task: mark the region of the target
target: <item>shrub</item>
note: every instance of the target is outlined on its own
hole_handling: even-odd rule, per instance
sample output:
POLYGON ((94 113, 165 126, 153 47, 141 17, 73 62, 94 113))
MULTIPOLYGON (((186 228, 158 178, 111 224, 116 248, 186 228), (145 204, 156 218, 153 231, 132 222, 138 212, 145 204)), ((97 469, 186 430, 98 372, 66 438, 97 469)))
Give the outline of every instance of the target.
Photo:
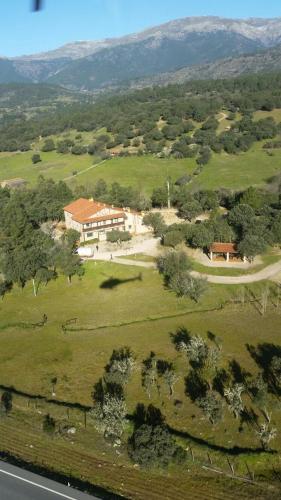
POLYGON ((32 157, 32 162, 33 164, 37 164, 37 163, 41 162, 41 158, 39 154, 34 154, 32 157))
POLYGON ((129 241, 131 238, 131 236, 129 232, 127 231, 122 231, 114 230, 110 232, 108 232, 106 233, 107 241, 112 243, 129 241))
POLYGON ((163 238, 163 242, 164 246, 176 247, 178 244, 184 241, 184 235, 182 232, 178 231, 174 230, 176 231, 170 231, 165 234, 163 238))
POLYGON ((133 462, 145 467, 153 466, 164 467, 168 466, 172 462, 182 463, 186 457, 185 451, 178 445, 173 437, 169 432, 165 425, 152 425, 144 424, 137 428, 129 440, 128 445, 128 452, 130 457, 133 462))
POLYGON ((186 271, 173 275, 169 281, 169 286, 177 295, 181 297, 185 296, 190 298, 196 302, 197 302, 201 296, 205 291, 207 287, 207 281, 201 278, 195 278, 188 272, 186 271))
POLYGON ((86 147, 79 144, 77 144, 72 147, 71 152, 74 155, 81 155, 86 153, 87 152, 87 148, 86 147))
POLYGON ((12 394, 8 391, 4 391, 1 397, 1 408, 7 415, 12 409, 12 398, 13 400, 12 394))
POLYGON ((43 145, 42 147, 42 151, 45 152, 49 152, 55 150, 55 144, 53 140, 51 139, 47 139, 43 145))
POLYGON ((152 228, 156 237, 161 236, 165 233, 166 229, 166 225, 165 224, 164 219, 161 213, 157 212, 158 213, 150 213, 144 216, 143 220, 143 224, 152 228))
POLYGON ((157 262, 158 268, 160 273, 164 275, 165 279, 169 282, 173 277, 183 272, 188 271, 191 267, 190 262, 185 252, 179 251, 181 252, 171 251, 165 255, 159 257, 157 262))

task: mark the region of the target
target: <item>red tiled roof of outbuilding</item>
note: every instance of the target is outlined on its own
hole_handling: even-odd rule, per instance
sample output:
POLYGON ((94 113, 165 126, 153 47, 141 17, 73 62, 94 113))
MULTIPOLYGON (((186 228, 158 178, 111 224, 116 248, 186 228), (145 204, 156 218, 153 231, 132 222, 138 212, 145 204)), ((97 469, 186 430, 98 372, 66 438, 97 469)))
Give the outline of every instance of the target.
POLYGON ((237 246, 235 243, 227 243, 215 242, 210 246, 209 250, 212 252, 217 253, 230 253, 235 254, 239 253, 237 246))

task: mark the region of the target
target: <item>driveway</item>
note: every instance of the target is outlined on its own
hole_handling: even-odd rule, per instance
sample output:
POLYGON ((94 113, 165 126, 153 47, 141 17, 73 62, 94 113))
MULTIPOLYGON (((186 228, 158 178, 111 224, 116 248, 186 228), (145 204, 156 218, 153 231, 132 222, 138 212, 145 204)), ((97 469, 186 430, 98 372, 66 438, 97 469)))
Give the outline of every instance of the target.
POLYGON ((122 256, 128 256, 138 254, 145 254, 153 256, 157 256, 159 252, 158 248, 160 239, 150 238, 144 238, 138 241, 129 243, 125 246, 110 250, 103 251, 100 244, 98 252, 93 244, 94 255, 92 260, 101 260, 105 261, 115 259, 122 256))
POLYGON ((191 274, 195 277, 202 277, 206 278, 208 282, 212 283, 221 284, 244 284, 256 282, 273 278, 281 272, 281 260, 274 264, 268 266, 257 273, 233 277, 229 276, 217 276, 199 273, 194 270, 191 274))

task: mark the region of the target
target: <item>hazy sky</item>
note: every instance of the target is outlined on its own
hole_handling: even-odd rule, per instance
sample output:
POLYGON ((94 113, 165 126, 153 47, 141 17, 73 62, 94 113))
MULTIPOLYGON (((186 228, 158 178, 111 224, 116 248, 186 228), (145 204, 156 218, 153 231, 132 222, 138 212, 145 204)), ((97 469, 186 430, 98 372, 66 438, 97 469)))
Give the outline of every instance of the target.
POLYGON ((28 54, 53 49, 68 42, 78 40, 91 40, 119 36, 130 33, 177 18, 189 16, 214 15, 229 17, 281 17, 281 0, 153 0, 44 0, 44 10, 38 14, 30 12, 31 0, 0 0, 0 55, 9 56, 28 54))

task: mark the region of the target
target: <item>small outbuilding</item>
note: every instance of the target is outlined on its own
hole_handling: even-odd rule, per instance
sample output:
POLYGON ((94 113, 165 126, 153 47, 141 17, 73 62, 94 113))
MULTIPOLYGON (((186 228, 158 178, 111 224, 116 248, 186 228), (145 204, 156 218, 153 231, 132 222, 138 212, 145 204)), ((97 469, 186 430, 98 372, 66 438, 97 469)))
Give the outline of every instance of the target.
POLYGON ((224 257, 227 262, 228 262, 232 259, 239 257, 245 262, 246 262, 246 258, 240 254, 240 253, 236 244, 234 243, 227 243, 215 242, 210 246, 209 251, 209 257, 212 262, 215 258, 224 257))

